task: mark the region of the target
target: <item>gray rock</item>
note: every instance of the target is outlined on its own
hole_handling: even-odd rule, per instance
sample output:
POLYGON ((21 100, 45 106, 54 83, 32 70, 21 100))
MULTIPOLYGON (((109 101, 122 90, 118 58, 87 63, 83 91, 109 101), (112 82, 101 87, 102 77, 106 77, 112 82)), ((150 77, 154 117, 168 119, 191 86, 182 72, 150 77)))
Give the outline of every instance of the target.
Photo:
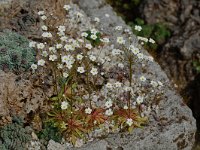
MULTIPOLYGON (((196 130, 196 124, 195 120, 192 115, 191 110, 182 102, 182 98, 178 95, 172 87, 169 80, 166 75, 162 70, 160 66, 155 62, 149 64, 145 64, 147 70, 151 73, 153 77, 160 81, 165 81, 165 90, 164 92, 165 98, 162 99, 159 104, 159 113, 151 115, 149 119, 149 125, 141 129, 135 129, 132 134, 123 133, 115 134, 111 134, 106 138, 101 140, 97 140, 89 143, 80 148, 72 148, 72 150, 109 150, 107 149, 116 150, 174 150, 181 149, 188 150, 192 149, 194 143, 194 139, 196 130)), ((115 26, 120 25, 125 28, 129 28, 121 18, 116 15, 110 6, 106 4, 104 0, 74 0, 87 15, 92 18, 99 17, 101 21, 101 23, 98 28, 100 30, 114 39, 118 34, 114 29, 115 26), (106 17, 105 14, 109 14, 109 17, 106 17)), ((51 140, 49 141, 48 150, 69 150, 70 148, 65 145, 60 144, 55 142, 51 140)), ((136 37, 132 34, 133 42, 137 43, 136 37)), ((148 54, 144 49, 142 53, 148 54)))
MULTIPOLYGON (((200 54, 199 48, 200 42, 200 34, 199 36, 200 31, 199 27, 200 21, 200 15, 199 11, 200 9, 200 5, 199 1, 195 0, 182 0, 178 1, 170 0, 153 0, 151 1, 145 0, 140 8, 140 10, 144 17, 144 20, 148 23, 153 24, 158 22, 165 23, 172 31, 170 39, 166 41, 162 48, 158 58, 160 64, 164 70, 167 74, 169 78, 173 79, 175 83, 177 83, 180 91, 186 87, 189 83, 195 79, 196 73, 193 66, 193 60, 196 59, 197 55, 200 54)), ((187 96, 191 97, 192 95, 187 96)))
MULTIPOLYGON (((183 103, 182 99, 175 91, 171 86, 169 80, 166 75, 162 70, 160 66, 156 63, 146 65, 148 70, 151 70, 151 72, 158 80, 165 81, 166 86, 165 91, 165 99, 161 100, 159 105, 160 109, 158 114, 150 119, 148 126, 143 129, 135 129, 132 134, 113 134, 102 141, 107 141, 107 149, 112 149, 135 150, 164 150, 162 149, 170 150, 183 149, 187 150, 192 149, 192 145, 193 146, 196 129, 195 119, 193 117, 190 109, 183 103)), ((112 37, 116 37, 117 33, 114 32, 114 27, 117 25, 121 25, 128 28, 128 27, 121 18, 116 15, 110 6, 105 4, 104 0, 82 0, 77 2, 81 9, 83 9, 88 16, 92 18, 99 17, 101 21, 101 26, 100 24, 99 29, 105 29, 101 32, 104 32, 112 37), (109 14, 110 16, 108 19, 104 14, 109 14)), ((93 146, 93 150, 100 150, 96 146, 103 140, 101 140, 95 144, 88 144, 87 147, 93 146)), ((137 42, 135 37, 133 34, 133 39, 137 42)), ((144 49, 144 53, 148 54, 147 53, 144 49)))

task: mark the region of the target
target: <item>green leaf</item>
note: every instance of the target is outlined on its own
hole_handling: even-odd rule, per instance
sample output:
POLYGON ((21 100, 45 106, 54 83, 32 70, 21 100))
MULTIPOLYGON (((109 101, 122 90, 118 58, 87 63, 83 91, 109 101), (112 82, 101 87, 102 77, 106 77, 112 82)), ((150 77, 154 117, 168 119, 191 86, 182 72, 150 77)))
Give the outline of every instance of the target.
POLYGON ((54 114, 50 112, 47 112, 47 115, 53 117, 57 114, 54 113, 54 114))
POLYGON ((128 128, 128 132, 131 133, 132 133, 132 132, 134 128, 135 127, 131 126, 128 128))
POLYGON ((50 100, 53 101, 58 101, 59 100, 58 96, 54 96, 56 97, 51 97, 50 100))

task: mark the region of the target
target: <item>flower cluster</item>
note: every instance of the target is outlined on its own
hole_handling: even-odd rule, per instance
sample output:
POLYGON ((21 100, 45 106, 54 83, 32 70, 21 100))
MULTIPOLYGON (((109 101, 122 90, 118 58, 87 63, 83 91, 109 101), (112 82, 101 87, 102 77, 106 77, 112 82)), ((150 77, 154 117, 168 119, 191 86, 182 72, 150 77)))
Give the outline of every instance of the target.
MULTIPOLYGON (((116 44, 116 49, 107 35, 103 34, 94 27, 77 30, 76 26, 67 26, 64 22, 62 25, 58 26, 53 29, 51 25, 46 24, 41 26, 44 43, 31 42, 29 46, 35 48, 38 52, 38 63, 31 66, 34 73, 40 72, 36 70, 43 68, 50 71, 53 78, 54 87, 56 96, 50 98, 52 109, 48 114, 48 120, 54 123, 60 130, 65 138, 75 145, 77 141, 81 139, 88 140, 97 133, 101 135, 126 129, 130 132, 136 127, 140 127, 146 122, 150 106, 143 106, 148 103, 148 100, 151 90, 144 91, 142 85, 148 87, 148 89, 155 88, 162 88, 163 84, 159 81, 154 81, 143 75, 138 76, 138 82, 141 84, 137 87, 133 83, 134 76, 133 71, 134 63, 141 63, 145 61, 149 62, 153 61, 153 58, 142 53, 141 47, 131 42, 130 33, 128 29, 123 30, 123 26, 116 26, 115 28, 116 32, 123 32, 124 35, 115 38, 116 44)), ((68 22, 79 22, 85 16, 81 13, 73 10, 73 6, 66 5, 63 7, 67 13, 67 18, 68 22), (73 15, 76 19, 72 18, 73 15)), ((45 24, 49 17, 47 16, 44 11, 39 11, 38 13, 45 24)), ((95 24, 100 22, 100 18, 94 18, 95 24)), ((136 26, 135 29, 139 31, 142 30, 140 26, 136 26)), ((148 41, 153 43, 153 38, 148 41)), ((108 13, 104 17, 109 18, 108 13)), ((145 41, 145 39, 139 39, 145 41)))

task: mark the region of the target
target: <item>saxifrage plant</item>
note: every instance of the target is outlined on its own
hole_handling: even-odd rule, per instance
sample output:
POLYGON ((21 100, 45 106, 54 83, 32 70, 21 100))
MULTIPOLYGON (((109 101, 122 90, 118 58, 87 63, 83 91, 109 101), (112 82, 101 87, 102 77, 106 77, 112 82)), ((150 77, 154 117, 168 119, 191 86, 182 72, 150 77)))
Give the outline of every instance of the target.
MULTIPOLYGON (((77 28, 73 23, 80 23, 84 16, 82 13, 76 11, 69 5, 65 5, 64 8, 67 13, 66 21, 69 25, 65 27, 65 23, 56 27, 49 23, 47 18, 53 18, 51 15, 47 16, 44 11, 39 11, 38 13, 45 24, 41 27, 43 31, 42 36, 46 42, 43 43, 31 42, 30 46, 38 50, 38 59, 37 64, 32 64, 33 73, 40 73, 40 68, 52 73, 55 92, 55 95, 49 98, 51 108, 47 113, 48 117, 47 122, 51 122, 53 126, 59 129, 65 139, 75 145, 79 140, 86 141, 98 136, 107 134, 111 132, 127 131, 131 132, 134 128, 139 127, 146 123, 149 110, 146 110, 144 104, 146 99, 151 100, 149 96, 151 87, 160 89, 164 85, 159 81, 155 81, 148 79, 142 75, 138 78, 140 83, 149 85, 146 91, 142 90, 135 91, 136 87, 134 79, 134 64, 146 61, 150 63, 153 59, 152 57, 144 55, 141 51, 141 45, 138 46, 131 42, 130 31, 127 29, 124 30, 122 26, 115 26, 115 32, 122 32, 122 35, 115 38, 116 48, 111 48, 109 51, 107 48, 112 47, 112 43, 107 35, 103 34, 94 27, 92 28, 77 28), (120 71, 118 73, 114 72, 118 70, 120 71), (111 74, 115 75, 111 78, 111 74)), ((93 19, 97 24, 101 21, 97 17, 93 19)))

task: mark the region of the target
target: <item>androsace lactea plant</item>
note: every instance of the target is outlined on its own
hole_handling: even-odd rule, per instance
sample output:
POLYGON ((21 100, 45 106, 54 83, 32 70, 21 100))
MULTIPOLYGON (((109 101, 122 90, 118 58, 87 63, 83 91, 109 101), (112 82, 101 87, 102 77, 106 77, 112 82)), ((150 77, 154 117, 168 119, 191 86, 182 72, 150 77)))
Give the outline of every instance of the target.
MULTIPOLYGON (((151 102, 144 102, 149 97, 147 92, 151 93, 150 90, 138 89, 136 86, 133 73, 134 71, 134 64, 144 61, 153 61, 152 57, 147 56, 141 53, 140 48, 131 43, 131 38, 129 37, 130 31, 119 26, 114 29, 119 32, 123 31, 123 35, 116 38, 115 41, 117 49, 112 46, 111 41, 108 36, 97 30, 94 26, 100 22, 99 18, 94 19, 95 22, 93 27, 82 29, 78 28, 75 24, 80 24, 85 15, 75 10, 73 5, 64 5, 67 16, 63 24, 56 26, 49 24, 48 19, 53 19, 52 15, 48 15, 43 11, 37 12, 45 24, 41 26, 44 43, 30 42, 30 47, 34 47, 38 53, 38 60, 37 64, 32 64, 33 73, 36 73, 43 69, 50 73, 53 77, 55 96, 49 98, 51 107, 48 113, 48 117, 47 121, 52 122, 62 133, 66 140, 76 145, 77 140, 88 141, 95 137, 101 136, 112 132, 127 131, 131 132, 135 127, 140 127, 147 122, 147 116, 150 111, 150 107, 143 105, 151 102)), ((161 88, 162 82, 152 81, 141 75, 138 81, 154 88, 161 88)), ((160 94, 154 94, 154 98, 160 94)))

